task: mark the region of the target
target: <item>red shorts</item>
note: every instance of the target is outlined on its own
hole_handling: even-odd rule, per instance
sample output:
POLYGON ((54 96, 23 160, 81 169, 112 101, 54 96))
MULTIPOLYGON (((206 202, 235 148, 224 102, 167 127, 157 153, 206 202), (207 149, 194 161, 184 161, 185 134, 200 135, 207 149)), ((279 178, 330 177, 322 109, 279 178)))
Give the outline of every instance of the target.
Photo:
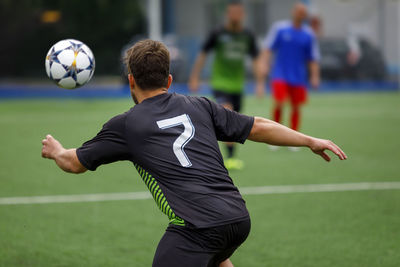
POLYGON ((305 87, 303 86, 294 86, 290 85, 284 81, 280 80, 276 80, 272 82, 272 92, 274 99, 278 102, 283 102, 289 97, 291 102, 293 105, 297 105, 305 103, 307 100, 307 91, 305 87))

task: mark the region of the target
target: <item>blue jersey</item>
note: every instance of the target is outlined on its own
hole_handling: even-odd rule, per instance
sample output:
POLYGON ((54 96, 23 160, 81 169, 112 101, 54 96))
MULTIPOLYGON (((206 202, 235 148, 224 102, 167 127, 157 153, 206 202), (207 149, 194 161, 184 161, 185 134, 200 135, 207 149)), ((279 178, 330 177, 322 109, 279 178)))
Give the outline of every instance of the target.
POLYGON ((310 26, 304 25, 300 28, 295 28, 291 21, 281 21, 274 24, 264 41, 263 45, 265 50, 266 49, 273 51, 275 55, 275 59, 271 74, 271 80, 282 80, 291 85, 298 86, 306 86, 308 83, 308 63, 312 61, 319 61, 320 55, 318 42, 310 26))

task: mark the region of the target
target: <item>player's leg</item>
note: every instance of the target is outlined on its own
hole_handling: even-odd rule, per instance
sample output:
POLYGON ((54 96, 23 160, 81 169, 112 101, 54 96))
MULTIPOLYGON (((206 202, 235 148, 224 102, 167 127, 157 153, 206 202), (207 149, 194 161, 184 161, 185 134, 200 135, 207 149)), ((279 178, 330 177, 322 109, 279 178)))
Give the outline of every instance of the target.
POLYGON ((291 86, 289 89, 290 94, 291 110, 291 123, 290 127, 294 130, 298 130, 300 126, 301 114, 301 109, 302 105, 304 105, 307 100, 307 91, 305 87, 303 86, 291 86))
POLYGON ((210 261, 207 267, 232 267, 234 266, 229 259, 240 245, 246 240, 248 236, 250 231, 251 225, 250 219, 237 223, 231 224, 223 227, 224 237, 225 235, 224 241, 226 244, 226 248, 222 251, 214 255, 210 261))
MULTIPOLYGON (((301 115, 300 109, 300 105, 301 104, 293 103, 291 105, 291 113, 290 122, 290 126, 292 129, 297 131, 300 123, 300 113, 301 115)), ((298 147, 288 147, 289 150, 293 152, 296 152, 300 150, 300 148, 298 147)))
MULTIPOLYGON (((281 123, 282 116, 284 103, 286 100, 288 96, 288 86, 285 81, 279 80, 273 80, 271 84, 272 93, 273 101, 272 117, 275 122, 281 123)), ((275 151, 279 149, 279 147, 277 146, 269 145, 270 150, 275 151)))
POLYGON ((275 121, 279 123, 281 122, 283 106, 284 103, 281 101, 274 100, 273 107, 273 116, 272 116, 274 120, 275 121))
POLYGON ((233 94, 231 95, 232 109, 235 111, 240 113, 242 108, 242 103, 243 95, 240 93, 236 93, 238 94, 233 94))
MULTIPOLYGON (((227 103, 223 104, 223 105, 225 108, 233 110, 237 112, 240 112, 242 103, 242 94, 228 94, 227 97, 227 103)), ((235 156, 235 144, 233 143, 226 143, 228 150, 228 158, 234 158, 235 156)))
MULTIPOLYGON (((242 160, 235 158, 236 146, 236 144, 232 142, 226 142, 225 144, 227 151, 227 158, 225 161, 225 165, 228 170, 241 170, 244 166, 244 164, 242 160)), ((226 104, 221 104, 226 108, 232 110, 238 111, 240 107, 240 105, 237 100, 236 101, 235 95, 229 95, 227 98, 229 102, 224 103, 226 104)))
POLYGON ((228 259, 226 260, 221 263, 220 263, 219 267, 234 267, 234 266, 230 260, 231 259, 228 259))
MULTIPOLYGON (((301 120, 301 107, 303 106, 307 99, 307 91, 305 87, 301 86, 293 86, 289 88, 290 96, 291 108, 290 125, 291 129, 296 130, 296 131, 299 129, 301 120)), ((289 147, 289 150, 293 151, 297 151, 300 149, 297 147, 289 147)))
MULTIPOLYGON (((236 108, 240 108, 241 102, 235 101, 236 100, 235 95, 220 91, 221 90, 213 90, 213 95, 217 103, 228 109, 233 110, 236 108)), ((242 169, 243 167, 243 162, 234 158, 235 154, 235 144, 231 142, 226 142, 225 145, 227 153, 227 158, 225 161, 225 165, 227 169, 242 169)), ((238 99, 241 100, 241 98, 238 99)))
POLYGON ((293 104, 291 107, 291 126, 290 124, 291 129, 295 130, 297 131, 299 127, 300 121, 300 105, 298 104, 293 104))
POLYGON ((159 243, 154 257, 152 267, 168 267, 172 266, 181 267, 191 266, 196 267, 200 267, 207 266, 208 263, 213 254, 203 250, 200 244, 194 241, 196 237, 191 236, 189 231, 183 227, 180 229, 173 226, 169 226, 159 243))
POLYGON ((172 266, 181 267, 219 267, 222 262, 222 267, 228 267, 230 262, 228 259, 233 253, 246 239, 250 231, 250 218, 241 222, 210 228, 195 229, 182 226, 169 225, 165 233, 160 241, 155 254, 152 267, 168 267, 172 266))
POLYGON ((283 107, 284 103, 288 96, 288 86, 285 81, 278 80, 274 80, 271 85, 274 104, 273 105, 272 116, 274 120, 275 121, 279 123, 281 122, 283 107))
MULTIPOLYGON (((234 157, 235 148, 235 144, 232 142, 226 142, 225 145, 226 145, 227 153, 227 158, 230 159, 234 157)), ((226 101, 223 103, 221 103, 222 106, 228 109, 233 110, 233 105, 230 100, 229 98, 229 101, 226 97, 226 101)))

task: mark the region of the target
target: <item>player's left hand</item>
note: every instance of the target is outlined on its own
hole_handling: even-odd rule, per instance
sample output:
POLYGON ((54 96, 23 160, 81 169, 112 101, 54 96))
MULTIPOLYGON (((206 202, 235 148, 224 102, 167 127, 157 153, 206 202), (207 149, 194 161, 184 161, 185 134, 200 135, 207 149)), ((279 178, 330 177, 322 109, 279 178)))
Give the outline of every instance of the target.
POLYGON ((54 159, 59 152, 62 151, 63 148, 60 142, 58 141, 53 137, 49 134, 48 134, 45 139, 42 140, 43 148, 42 146, 42 151, 41 153, 43 158, 45 158, 54 159))
POLYGON ((325 150, 329 150, 336 154, 340 160, 344 160, 347 159, 347 155, 334 143, 332 141, 328 140, 313 138, 311 143, 309 146, 310 148, 314 153, 319 155, 324 159, 329 162, 331 159, 327 153, 326 154, 325 150))
POLYGON ((315 76, 311 76, 310 81, 311 87, 315 90, 317 90, 319 88, 320 84, 320 77, 316 75, 315 76))

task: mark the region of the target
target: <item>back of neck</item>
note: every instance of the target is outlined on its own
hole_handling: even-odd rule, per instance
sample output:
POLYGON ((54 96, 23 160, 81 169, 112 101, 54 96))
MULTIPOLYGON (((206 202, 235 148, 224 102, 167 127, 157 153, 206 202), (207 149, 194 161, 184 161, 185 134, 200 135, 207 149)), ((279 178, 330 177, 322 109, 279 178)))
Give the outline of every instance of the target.
POLYGON ((168 92, 168 89, 164 88, 158 88, 160 89, 150 90, 140 90, 142 91, 138 94, 137 95, 137 99, 139 103, 143 102, 146 99, 154 97, 158 95, 164 94, 168 92))

